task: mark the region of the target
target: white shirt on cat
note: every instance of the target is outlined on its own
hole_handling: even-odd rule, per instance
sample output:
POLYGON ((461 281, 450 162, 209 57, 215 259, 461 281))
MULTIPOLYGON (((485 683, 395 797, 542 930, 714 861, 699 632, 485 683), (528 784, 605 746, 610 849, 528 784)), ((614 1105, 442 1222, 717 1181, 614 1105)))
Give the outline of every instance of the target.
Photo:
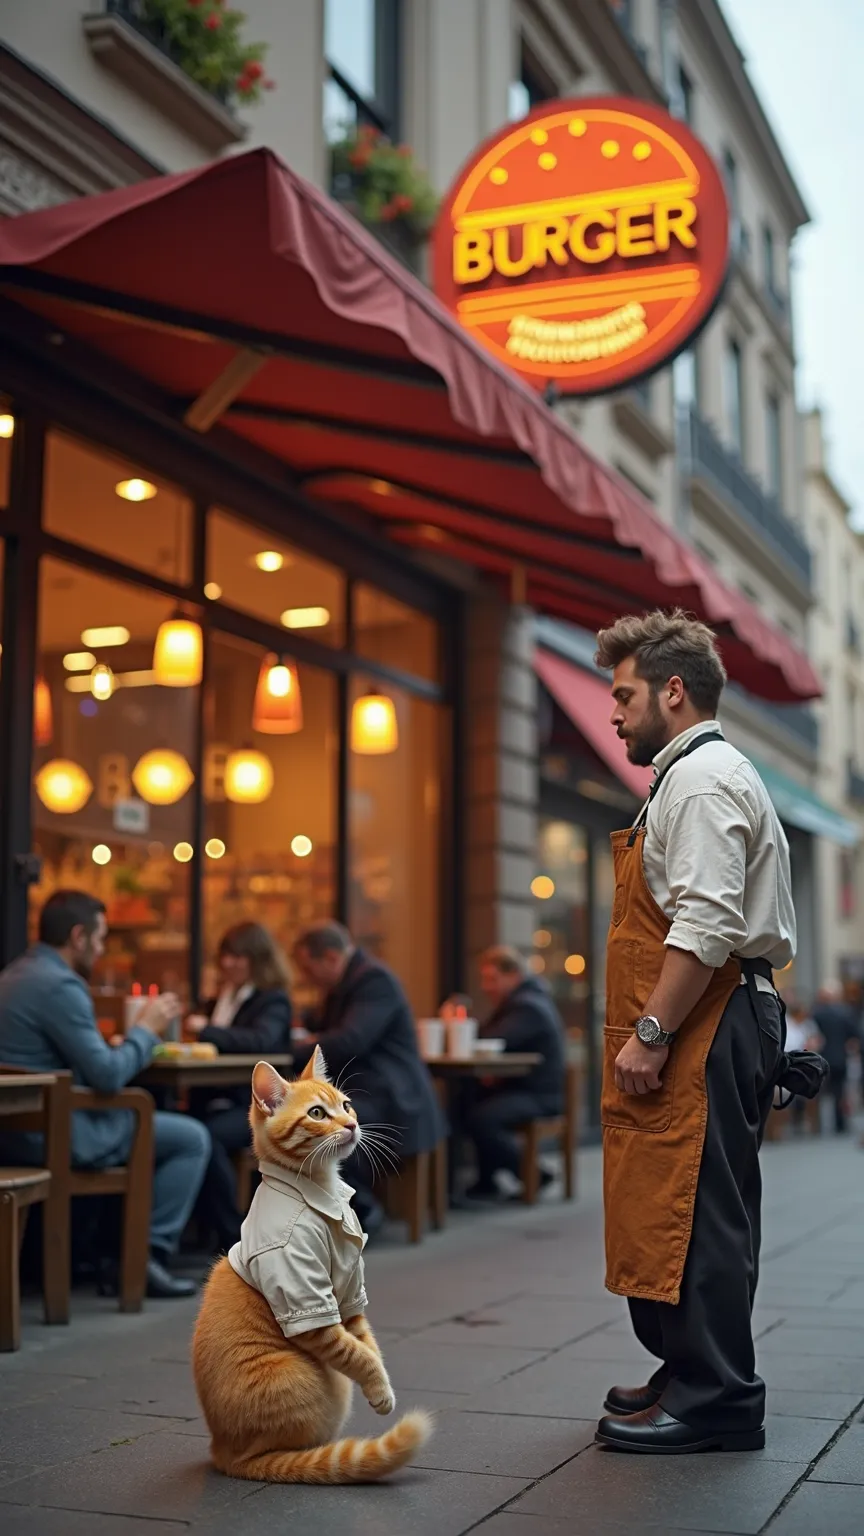
POLYGON ((266 1160, 260 1164, 262 1179, 241 1229, 241 1238, 230 1250, 228 1260, 237 1274, 265 1297, 285 1337, 337 1324, 367 1310, 362 1253, 367 1239, 350 1204, 354 1190, 337 1178, 333 1194, 314 1181, 266 1160))

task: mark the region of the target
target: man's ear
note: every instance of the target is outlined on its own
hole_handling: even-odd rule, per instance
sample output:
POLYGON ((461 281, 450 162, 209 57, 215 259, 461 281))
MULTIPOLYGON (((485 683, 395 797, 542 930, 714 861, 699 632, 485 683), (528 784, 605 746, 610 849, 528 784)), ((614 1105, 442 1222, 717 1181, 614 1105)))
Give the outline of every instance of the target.
POLYGON ((300 1080, 306 1080, 315 1079, 330 1082, 325 1060, 320 1046, 316 1044, 312 1054, 304 1069, 300 1074, 300 1080))
POLYGON ((260 1111, 270 1118, 283 1103, 288 1090, 288 1085, 270 1064, 262 1061, 256 1064, 252 1076, 252 1091, 254 1100, 260 1111))

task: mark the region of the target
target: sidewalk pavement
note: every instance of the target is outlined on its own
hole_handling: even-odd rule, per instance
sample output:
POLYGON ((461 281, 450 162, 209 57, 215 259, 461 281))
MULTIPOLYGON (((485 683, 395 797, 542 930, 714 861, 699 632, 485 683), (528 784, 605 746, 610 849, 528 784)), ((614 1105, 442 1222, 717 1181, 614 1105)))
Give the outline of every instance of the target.
MULTIPOLYGON (((850 1138, 773 1144, 765 1148, 766 1214, 762 1277, 756 1311, 760 1366, 769 1390, 768 1447, 761 1453, 673 1458, 628 1457, 598 1450, 591 1442, 604 1393, 611 1384, 644 1381, 650 1364, 629 1332, 623 1303, 603 1292, 599 1156, 582 1155, 580 1200, 455 1217, 446 1230, 413 1249, 389 1242, 367 1254, 371 1308, 402 1410, 420 1403, 438 1410, 437 1432, 415 1466, 384 1485, 340 1488, 266 1486, 225 1479, 211 1470, 187 1358, 194 1303, 152 1303, 141 1316, 123 1317, 107 1302, 76 1295, 70 1329, 44 1329, 34 1305, 20 1354, 0 1357, 0 1528, 6 1536, 177 1536, 189 1530, 212 1536, 279 1536, 308 1529, 321 1536, 549 1536, 633 1536, 634 1532, 770 1533, 774 1536, 859 1536, 864 1530, 864 1156, 850 1138)), ((378 1434, 386 1424, 360 1404, 353 1429, 378 1434)))

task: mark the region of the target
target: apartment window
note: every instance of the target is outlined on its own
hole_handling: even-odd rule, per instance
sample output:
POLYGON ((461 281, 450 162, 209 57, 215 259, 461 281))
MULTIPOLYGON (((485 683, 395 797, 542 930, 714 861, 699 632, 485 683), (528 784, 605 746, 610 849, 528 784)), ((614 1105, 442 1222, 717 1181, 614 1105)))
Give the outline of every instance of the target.
POLYGON ((780 401, 776 394, 769 393, 766 400, 766 443, 767 489, 777 500, 782 500, 783 485, 782 480, 782 418, 780 401))
POLYGON ((741 348, 736 340, 730 339, 727 343, 724 361, 724 385, 726 422, 728 443, 739 458, 743 459, 744 439, 743 410, 743 362, 741 348))
POLYGON ((324 124, 328 142, 333 142, 360 125, 372 125, 392 137, 398 132, 399 72, 399 18, 400 0, 324 0, 325 52, 329 74, 324 91, 324 124))
POLYGON ((512 122, 524 117, 536 106, 556 96, 557 92, 556 88, 536 62, 522 39, 520 46, 520 69, 519 78, 509 83, 508 116, 512 122))
POLYGON ((695 410, 698 406, 698 361, 695 347, 689 347, 678 354, 673 363, 673 393, 676 407, 682 410, 695 410))
POLYGON ((693 126, 694 116, 694 84, 684 67, 679 65, 678 72, 678 84, 680 100, 680 112, 683 119, 688 125, 693 126))
POLYGON ((765 286, 771 292, 776 291, 775 255, 775 247, 773 231, 767 223, 763 228, 763 261, 765 286))
POLYGON ((737 162, 732 152, 728 148, 723 152, 722 167, 730 211, 730 241, 733 254, 741 259, 746 258, 749 252, 749 234, 743 225, 741 215, 739 175, 737 162))

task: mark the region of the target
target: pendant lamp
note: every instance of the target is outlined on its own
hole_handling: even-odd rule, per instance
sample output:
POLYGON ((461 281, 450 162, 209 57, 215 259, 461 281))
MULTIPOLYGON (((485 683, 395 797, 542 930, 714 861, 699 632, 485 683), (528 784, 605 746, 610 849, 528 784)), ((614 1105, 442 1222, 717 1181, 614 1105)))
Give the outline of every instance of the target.
POLYGON ((239 804, 260 804, 267 800, 273 789, 274 773, 271 761, 264 753, 247 746, 229 755, 225 763, 224 776, 225 795, 229 801, 239 804))
POLYGON ((398 749, 398 727, 394 701, 388 696, 372 689, 354 701, 351 722, 351 748, 358 755, 387 755, 398 749))
POLYGON ((93 791, 93 784, 85 770, 75 761, 57 758, 46 763, 35 776, 35 785, 38 796, 46 808, 56 814, 72 814, 80 810, 87 804, 93 791))
POLYGON ((174 804, 182 798, 192 784, 194 776, 190 767, 182 755, 170 749, 157 748, 145 753, 138 761, 132 773, 133 784, 141 798, 151 805, 166 806, 174 804))
POLYGON ((154 649, 153 670, 155 683, 170 687, 194 687, 201 683, 203 664, 203 640, 201 626, 195 621, 176 613, 172 618, 162 623, 158 630, 154 649))
POLYGON ((53 709, 50 689, 44 677, 40 675, 36 680, 34 691, 33 718, 34 742, 36 746, 45 746, 51 743, 53 732, 53 709))
POLYGON ((253 709, 252 727, 257 732, 277 735, 298 733, 303 727, 302 703, 297 666, 289 659, 270 654, 264 658, 259 673, 253 709))

